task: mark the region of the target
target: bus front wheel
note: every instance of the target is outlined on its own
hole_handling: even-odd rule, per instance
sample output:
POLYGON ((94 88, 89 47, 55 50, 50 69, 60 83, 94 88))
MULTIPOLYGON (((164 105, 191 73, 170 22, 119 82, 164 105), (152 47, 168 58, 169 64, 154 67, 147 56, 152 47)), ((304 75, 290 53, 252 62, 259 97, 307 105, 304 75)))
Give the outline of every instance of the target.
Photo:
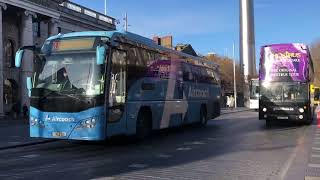
POLYGON ((151 134, 152 128, 152 116, 150 111, 148 110, 141 110, 138 115, 137 119, 136 130, 136 137, 138 140, 142 140, 149 136, 151 134))

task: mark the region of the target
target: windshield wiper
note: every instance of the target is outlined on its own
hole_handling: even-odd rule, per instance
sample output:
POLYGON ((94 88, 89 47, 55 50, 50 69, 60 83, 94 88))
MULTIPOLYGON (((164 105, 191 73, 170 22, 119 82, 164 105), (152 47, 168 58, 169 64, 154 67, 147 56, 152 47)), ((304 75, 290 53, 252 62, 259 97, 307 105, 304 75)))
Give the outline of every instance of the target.
POLYGON ((44 88, 36 88, 34 89, 39 89, 49 91, 49 93, 48 93, 39 99, 39 101, 42 101, 48 97, 53 94, 56 94, 60 96, 65 96, 69 97, 73 99, 75 99, 79 101, 82 101, 83 103, 83 100, 73 95, 65 94, 62 93, 58 91, 54 91, 44 88))

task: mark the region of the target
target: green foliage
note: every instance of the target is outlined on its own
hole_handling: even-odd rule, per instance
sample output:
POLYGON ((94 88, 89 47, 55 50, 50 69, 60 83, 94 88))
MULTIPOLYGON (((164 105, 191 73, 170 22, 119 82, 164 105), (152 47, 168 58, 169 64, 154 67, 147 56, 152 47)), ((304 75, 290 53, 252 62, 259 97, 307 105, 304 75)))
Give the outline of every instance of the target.
POLYGON ((310 45, 310 52, 314 68, 314 75, 313 79, 315 87, 316 86, 320 86, 320 40, 318 40, 314 42, 310 45))

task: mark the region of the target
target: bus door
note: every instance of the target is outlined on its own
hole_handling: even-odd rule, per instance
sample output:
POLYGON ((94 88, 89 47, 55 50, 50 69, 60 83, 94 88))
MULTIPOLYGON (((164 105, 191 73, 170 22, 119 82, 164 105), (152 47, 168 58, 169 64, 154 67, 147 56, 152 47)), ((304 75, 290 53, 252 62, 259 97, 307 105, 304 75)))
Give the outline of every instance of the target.
POLYGON ((126 116, 125 111, 126 95, 127 72, 127 52, 122 50, 116 49, 112 49, 112 57, 110 79, 109 89, 108 110, 108 123, 107 127, 108 131, 108 134, 122 133, 126 131, 126 116))
POLYGON ((190 65, 187 65, 189 64, 183 62, 182 64, 181 62, 181 70, 182 72, 178 74, 181 74, 181 78, 180 76, 179 78, 182 83, 182 87, 181 90, 182 90, 181 94, 182 106, 182 119, 184 124, 190 123, 192 122, 194 118, 192 117, 191 116, 191 111, 193 110, 188 111, 189 108, 190 110, 188 99, 188 93, 191 87, 191 83, 193 79, 193 75, 192 74, 190 65))
POLYGON ((187 106, 184 91, 184 87, 185 85, 183 81, 183 76, 182 67, 182 63, 177 63, 177 61, 174 65, 176 70, 176 80, 175 78, 176 84, 176 88, 175 86, 176 91, 174 99, 176 99, 177 115, 178 113, 177 119, 178 117, 179 124, 183 124, 186 116, 187 106))

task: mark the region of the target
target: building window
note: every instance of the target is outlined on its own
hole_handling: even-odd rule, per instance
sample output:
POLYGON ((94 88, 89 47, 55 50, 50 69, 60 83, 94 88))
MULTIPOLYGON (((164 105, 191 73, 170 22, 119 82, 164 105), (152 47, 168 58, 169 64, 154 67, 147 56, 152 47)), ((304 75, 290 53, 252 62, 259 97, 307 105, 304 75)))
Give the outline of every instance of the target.
POLYGON ((5 47, 4 45, 5 49, 4 53, 5 57, 5 63, 6 67, 10 67, 8 68, 14 67, 14 51, 15 53, 14 45, 13 41, 9 39, 9 41, 8 39, 5 43, 5 47))
POLYGON ((4 82, 3 93, 3 102, 6 108, 5 107, 5 112, 7 113, 14 112, 19 113, 19 110, 20 108, 18 95, 19 87, 15 80, 10 79, 6 79, 4 82))
POLYGON ((40 22, 33 22, 33 36, 36 37, 40 37, 41 36, 41 32, 40 29, 41 31, 41 26, 40 22))

